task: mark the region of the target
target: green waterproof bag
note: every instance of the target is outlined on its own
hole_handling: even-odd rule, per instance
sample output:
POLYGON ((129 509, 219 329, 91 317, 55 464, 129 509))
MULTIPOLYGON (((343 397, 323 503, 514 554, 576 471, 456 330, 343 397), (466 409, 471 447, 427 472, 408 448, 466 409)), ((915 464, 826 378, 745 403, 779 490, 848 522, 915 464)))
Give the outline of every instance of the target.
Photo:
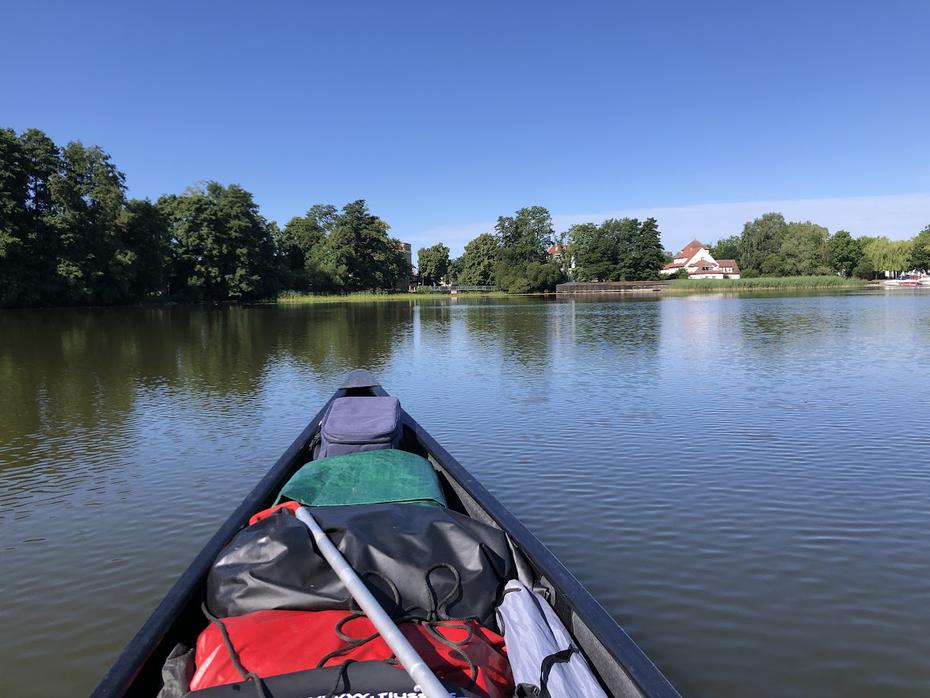
POLYGON ((445 507, 446 503, 437 475, 429 461, 412 453, 390 449, 381 449, 323 458, 305 464, 280 491, 276 504, 286 500, 294 500, 305 506, 333 506, 390 503, 406 503, 445 507))

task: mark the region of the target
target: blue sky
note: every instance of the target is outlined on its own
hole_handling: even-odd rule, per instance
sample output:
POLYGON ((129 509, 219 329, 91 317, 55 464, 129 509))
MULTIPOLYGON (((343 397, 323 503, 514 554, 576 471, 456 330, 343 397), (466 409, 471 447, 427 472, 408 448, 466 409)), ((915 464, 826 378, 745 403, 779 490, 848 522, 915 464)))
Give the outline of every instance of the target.
POLYGON ((742 221, 778 206, 787 214, 862 233, 909 237, 930 221, 930 2, 511 2, 226 2, 144 3, 7 3, 2 14, 0 126, 42 128, 61 144, 72 139, 103 146, 126 173, 131 196, 157 197, 205 179, 239 183, 254 193, 264 215, 282 223, 320 201, 341 204, 360 197, 392 225, 394 235, 418 246, 442 240, 458 251, 471 236, 522 205, 545 204, 559 225, 629 212, 657 214, 669 249, 695 237, 710 240, 740 231, 742 221))

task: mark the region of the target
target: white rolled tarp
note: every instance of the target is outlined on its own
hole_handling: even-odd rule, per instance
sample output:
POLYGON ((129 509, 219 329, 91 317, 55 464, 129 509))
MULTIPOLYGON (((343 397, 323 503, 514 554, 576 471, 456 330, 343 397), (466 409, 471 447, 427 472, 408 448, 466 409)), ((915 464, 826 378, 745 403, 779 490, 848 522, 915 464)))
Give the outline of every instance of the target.
POLYGON ((498 624, 503 631, 508 657, 516 686, 523 686, 523 694, 551 698, 607 698, 583 655, 575 646, 571 636, 545 599, 518 580, 511 580, 506 585, 502 601, 497 610, 498 624), (526 691, 533 686, 536 691, 526 691))

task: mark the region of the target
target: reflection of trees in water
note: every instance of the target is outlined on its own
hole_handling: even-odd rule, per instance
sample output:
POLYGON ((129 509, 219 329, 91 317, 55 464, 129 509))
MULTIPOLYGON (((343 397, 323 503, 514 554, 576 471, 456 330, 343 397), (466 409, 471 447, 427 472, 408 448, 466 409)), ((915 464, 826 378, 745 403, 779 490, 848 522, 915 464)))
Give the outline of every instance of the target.
POLYGON ((6 311, 0 314, 0 382, 4 388, 0 408, 0 442, 9 443, 16 437, 82 429, 106 434, 108 424, 119 425, 129 417, 140 387, 170 386, 184 390, 192 400, 223 396, 249 397, 259 392, 269 361, 286 357, 327 375, 361 365, 376 371, 385 365, 397 340, 411 327, 412 309, 409 303, 377 303, 306 307, 297 310, 272 307, 182 307, 6 311))
POLYGON ((657 352, 661 334, 661 307, 658 299, 613 300, 609 301, 579 299, 571 301, 573 328, 575 343, 581 345, 606 345, 612 353, 630 355, 657 352))
POLYGON ((775 304, 764 307, 744 308, 739 317, 740 328, 747 347, 768 352, 777 352, 783 349, 796 349, 798 345, 806 345, 813 351, 835 342, 838 335, 846 335, 850 332, 852 319, 844 313, 828 312, 809 308, 804 312, 788 311, 784 304, 775 304))
POLYGON ((521 367, 543 370, 548 363, 551 351, 550 343, 551 317, 552 303, 513 299, 517 302, 495 303, 479 303, 462 308, 470 342, 480 343, 482 348, 496 347, 502 360, 515 360, 521 367))
POLYGON ((365 368, 377 374, 388 362, 394 350, 412 331, 414 303, 405 301, 367 303, 319 304, 301 306, 285 306, 274 309, 278 345, 277 349, 284 356, 326 378, 339 377, 352 368, 365 368))

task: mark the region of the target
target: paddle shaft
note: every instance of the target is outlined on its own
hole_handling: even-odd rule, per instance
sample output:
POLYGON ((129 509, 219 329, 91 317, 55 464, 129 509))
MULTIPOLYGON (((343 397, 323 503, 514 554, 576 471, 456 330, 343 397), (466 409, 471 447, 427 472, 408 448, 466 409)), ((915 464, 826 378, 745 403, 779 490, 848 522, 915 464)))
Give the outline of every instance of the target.
POLYGON ((450 694, 409 642, 389 615, 371 593, 357 574, 334 545, 306 507, 300 506, 295 513, 296 517, 307 526, 320 552, 349 591, 353 598, 375 627, 407 672, 427 698, 449 698, 450 694))

